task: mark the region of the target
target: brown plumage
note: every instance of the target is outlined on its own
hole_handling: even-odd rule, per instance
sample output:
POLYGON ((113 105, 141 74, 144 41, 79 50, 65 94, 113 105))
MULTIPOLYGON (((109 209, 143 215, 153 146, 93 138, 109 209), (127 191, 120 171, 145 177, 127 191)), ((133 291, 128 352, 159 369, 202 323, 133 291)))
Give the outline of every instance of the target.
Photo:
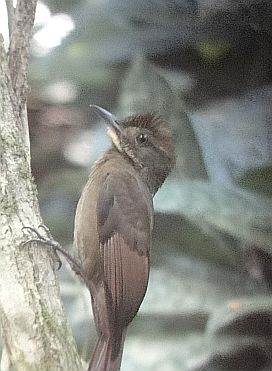
POLYGON ((98 339, 88 371, 115 371, 120 369, 123 346, 127 327, 137 313, 146 292, 150 267, 149 256, 153 223, 153 208, 152 197, 168 175, 174 163, 174 155, 169 127, 163 120, 151 114, 132 116, 119 123, 106 111, 94 105, 95 110, 106 120, 109 126, 108 132, 113 143, 109 150, 96 162, 81 196, 77 209, 75 221, 75 246, 92 299, 92 304, 98 339))

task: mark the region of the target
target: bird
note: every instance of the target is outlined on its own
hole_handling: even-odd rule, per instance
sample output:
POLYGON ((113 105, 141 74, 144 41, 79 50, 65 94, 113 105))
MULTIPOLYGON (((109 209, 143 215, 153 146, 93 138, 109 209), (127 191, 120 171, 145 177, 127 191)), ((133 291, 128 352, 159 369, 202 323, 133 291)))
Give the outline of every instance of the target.
POLYGON ((137 313, 147 290, 150 268, 150 253, 153 224, 153 197, 164 182, 175 164, 175 156, 172 136, 169 124, 159 116, 153 113, 149 113, 133 115, 119 121, 108 111, 98 106, 91 106, 92 110, 107 123, 107 133, 111 141, 111 145, 95 163, 91 170, 90 175, 79 200, 75 216, 74 239, 75 254, 81 268, 81 273, 90 292, 97 337, 96 343, 92 357, 88 367, 88 371, 120 371, 123 349, 127 328, 137 313))

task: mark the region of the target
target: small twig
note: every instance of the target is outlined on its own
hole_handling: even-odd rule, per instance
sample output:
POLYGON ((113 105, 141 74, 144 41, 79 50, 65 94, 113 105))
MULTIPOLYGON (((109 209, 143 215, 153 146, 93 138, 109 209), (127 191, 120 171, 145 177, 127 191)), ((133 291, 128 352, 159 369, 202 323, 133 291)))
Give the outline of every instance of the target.
MULTIPOLYGON (((13 90, 14 112, 18 113, 20 120, 16 121, 22 126, 20 128, 23 132, 26 148, 28 148, 27 155, 29 158, 29 138, 27 117, 26 102, 28 93, 27 74, 28 63, 30 54, 30 40, 32 36, 32 29, 33 29, 37 0, 17 0, 17 5, 15 11, 9 15, 9 22, 12 23, 12 30, 9 47, 8 56, 8 61, 10 77, 13 90)), ((9 2, 13 0, 5 0, 9 2)))
POLYGON ((6 6, 8 18, 8 25, 9 35, 9 39, 11 39, 12 32, 14 19, 14 12, 15 10, 13 6, 12 0, 6 0, 6 6))
POLYGON ((27 97, 28 88, 27 87, 27 70, 30 51, 30 41, 32 34, 32 30, 34 22, 37 0, 18 0, 12 23, 12 31, 9 48, 9 66, 12 83, 15 95, 16 95, 21 113, 23 111, 27 97))

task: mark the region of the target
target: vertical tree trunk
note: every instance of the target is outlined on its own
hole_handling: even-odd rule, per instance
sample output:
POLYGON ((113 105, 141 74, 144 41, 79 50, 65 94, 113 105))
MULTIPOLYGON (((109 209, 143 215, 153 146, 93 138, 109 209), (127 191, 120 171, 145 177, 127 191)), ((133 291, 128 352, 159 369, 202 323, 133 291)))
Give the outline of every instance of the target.
POLYGON ((18 0, 16 9, 14 14, 9 14, 12 27, 12 31, 9 52, 4 51, 3 40, 0 40, 0 321, 5 348, 4 356, 2 360, 1 369, 8 369, 6 359, 18 370, 51 370, 82 370, 81 362, 77 352, 75 343, 64 313, 53 265, 48 249, 35 246, 21 247, 21 243, 28 238, 22 231, 23 226, 37 226, 42 222, 37 199, 37 192, 31 175, 26 110, 26 98, 27 92, 26 73, 29 54, 29 42, 35 14, 36 0, 18 0))

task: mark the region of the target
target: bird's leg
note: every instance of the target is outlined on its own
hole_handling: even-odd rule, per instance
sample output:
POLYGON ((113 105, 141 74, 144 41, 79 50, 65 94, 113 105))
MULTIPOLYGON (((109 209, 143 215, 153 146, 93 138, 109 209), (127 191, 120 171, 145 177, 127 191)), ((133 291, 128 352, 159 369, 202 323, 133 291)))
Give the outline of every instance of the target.
POLYGON ((21 230, 25 229, 30 231, 34 233, 37 237, 29 239, 21 244, 24 246, 30 243, 35 242, 46 245, 47 246, 52 248, 56 255, 58 263, 59 264, 58 269, 60 269, 62 265, 62 263, 57 253, 57 251, 61 253, 66 259, 70 265, 72 269, 76 274, 81 276, 86 283, 86 279, 83 273, 82 267, 78 261, 60 245, 60 243, 55 240, 54 239, 51 233, 47 227, 45 225, 41 224, 42 225, 39 225, 37 230, 35 227, 25 226, 21 230), (46 237, 41 234, 38 229, 39 228, 44 230, 46 234, 46 237))

